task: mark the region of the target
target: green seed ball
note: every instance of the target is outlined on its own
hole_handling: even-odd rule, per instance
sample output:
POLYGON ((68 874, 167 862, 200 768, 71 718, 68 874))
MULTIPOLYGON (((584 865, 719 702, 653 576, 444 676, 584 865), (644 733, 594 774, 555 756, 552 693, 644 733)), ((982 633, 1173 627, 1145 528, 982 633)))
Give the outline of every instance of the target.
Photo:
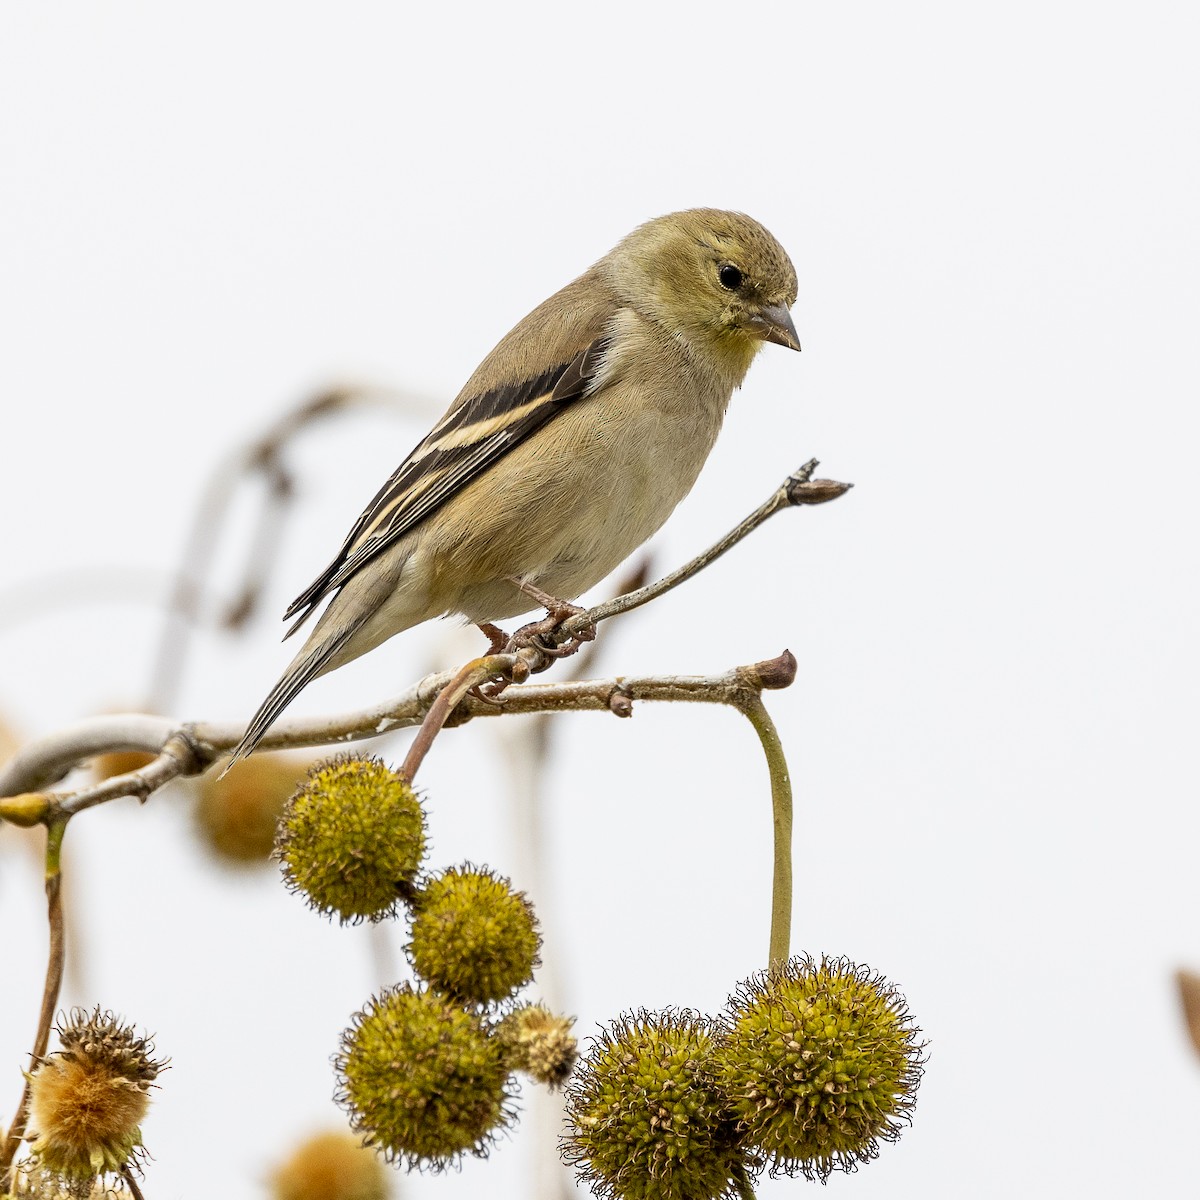
POLYGON ((373 998, 344 1034, 336 1068, 340 1085, 337 1100, 349 1111, 351 1127, 394 1162, 437 1170, 457 1163, 465 1153, 486 1157, 497 1132, 513 1120, 507 1087, 509 1075, 500 1041, 491 1035, 480 1018, 435 992, 417 990, 407 983, 373 998))
POLYGON ((365 918, 375 922, 393 915, 401 898, 408 894, 425 852, 425 822, 421 804, 408 781, 376 758, 339 757, 315 766, 283 810, 278 829, 275 852, 290 890, 303 894, 315 911, 338 916, 342 923, 355 923, 365 918))
POLYGON ((731 1000, 724 1017, 725 1033, 717 1052, 719 1076, 731 1097, 749 1147, 773 1158, 772 1173, 800 1174, 823 1181, 835 1170, 851 1170, 877 1156, 880 1142, 895 1141, 910 1116, 924 1060, 919 1035, 902 995, 885 979, 842 958, 820 960, 797 956, 779 970, 764 972, 744 982, 731 1000))
POLYGON ((449 869, 428 881, 415 897, 409 957, 416 973, 431 985, 468 1003, 486 1004, 502 1000, 532 980, 541 943, 536 917, 524 894, 514 891, 508 880, 468 865, 449 869))
POLYGON ((738 1142, 736 1122, 729 1100, 715 1076, 713 1054, 715 1037, 708 1021, 690 1010, 670 1010, 659 1013, 642 1011, 620 1018, 594 1040, 588 1055, 578 1064, 566 1091, 568 1132, 563 1139, 562 1154, 598 1196, 618 1200, 711 1200, 736 1194, 736 1181, 745 1181, 751 1166, 738 1142))

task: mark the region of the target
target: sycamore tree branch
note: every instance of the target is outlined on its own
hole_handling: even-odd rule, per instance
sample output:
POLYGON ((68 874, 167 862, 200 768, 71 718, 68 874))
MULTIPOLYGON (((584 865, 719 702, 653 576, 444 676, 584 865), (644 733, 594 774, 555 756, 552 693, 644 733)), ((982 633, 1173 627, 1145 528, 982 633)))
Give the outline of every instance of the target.
MULTIPOLYGON (((243 728, 237 723, 179 725, 166 718, 117 716, 95 717, 29 748, 42 751, 20 763, 12 759, 0 774, 0 791, 9 784, 9 796, 0 799, 0 819, 23 825, 42 823, 54 816, 72 814, 122 796, 144 798, 177 777, 199 774, 239 742, 243 728), (56 792, 44 790, 47 781, 85 757, 117 748, 156 752, 156 758, 144 767, 79 790, 56 792), (89 747, 87 755, 77 753, 80 745, 89 747)), ((573 711, 600 711, 628 717, 636 700, 727 704, 741 709, 748 695, 791 685, 797 670, 796 658, 786 649, 779 657, 712 675, 615 676, 606 679, 523 685, 506 690, 502 706, 465 695, 452 710, 455 726, 478 717, 573 711)), ((450 680, 446 672, 429 676, 392 701, 373 708, 339 716, 281 721, 263 741, 263 748, 274 749, 322 746, 357 740, 421 723, 450 680)), ((476 672, 481 679, 492 675, 494 659, 514 656, 494 656, 466 665, 486 664, 476 672)))
MULTIPOLYGON (((109 750, 145 750, 159 755, 147 768, 112 778, 98 788, 55 799, 73 811, 122 795, 144 796, 181 774, 198 774, 240 741, 242 726, 204 722, 187 724, 163 717, 132 714, 89 719, 26 746, 0 769, 0 798, 49 789, 79 763, 109 750)), ((632 699, 712 701, 739 668, 723 677, 670 676, 513 687, 505 692, 502 706, 466 695, 446 715, 448 725, 478 716, 607 708, 624 716, 632 699)), ((559 646, 601 621, 640 606, 690 579, 772 516, 788 507, 823 503, 842 495, 852 485, 810 478, 818 463, 812 460, 786 480, 763 505, 697 558, 658 582, 595 607, 569 619, 549 638, 559 646)), ((259 744, 263 750, 332 744, 357 740, 423 722, 438 694, 462 672, 432 674, 388 702, 352 714, 280 721, 259 744)), ((489 676, 519 682, 556 661, 531 645, 511 654, 497 654, 467 665, 473 679, 486 662, 489 676)), ((12 806, 0 802, 0 819, 20 820, 12 806)))

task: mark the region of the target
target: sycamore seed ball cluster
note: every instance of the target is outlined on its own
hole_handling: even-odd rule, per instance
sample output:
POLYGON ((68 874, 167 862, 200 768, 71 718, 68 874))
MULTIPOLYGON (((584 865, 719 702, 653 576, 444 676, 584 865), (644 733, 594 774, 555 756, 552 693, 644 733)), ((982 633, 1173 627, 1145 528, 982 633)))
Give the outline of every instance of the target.
POLYGON ((819 1179, 877 1156, 879 1142, 895 1140, 911 1111, 922 1063, 916 1030, 901 995, 886 980, 842 958, 815 963, 806 959, 794 960, 785 974, 762 973, 743 984, 724 1015, 725 1031, 720 1054, 720 1072, 748 1144, 772 1159, 775 1170, 819 1179))
POLYGON ((366 919, 377 921, 392 916, 420 866, 426 843, 424 812, 409 781, 377 759, 342 757, 315 766, 283 810, 276 839, 276 852, 289 887, 306 896, 313 909, 351 924, 366 919))
POLYGON ((29 1121, 27 1135, 38 1166, 46 1173, 79 1184, 135 1164, 141 1144, 140 1124, 149 1106, 149 1090, 164 1064, 153 1057, 153 1045, 110 1013, 97 1008, 90 1013, 77 1008, 58 1029, 61 1049, 43 1059, 30 1076, 29 1121))
POLYGON ((751 1177, 769 1165, 772 1173, 800 1174, 824 1181, 834 1170, 851 1170, 876 1156, 880 1142, 894 1140, 911 1113, 924 1059, 917 1029, 899 992, 884 979, 846 960, 799 957, 743 983, 718 1021, 680 1012, 634 1014, 603 1032, 577 1070, 567 1090, 569 1129, 562 1151, 599 1196, 622 1200, 717 1200, 744 1192, 751 1177))
POLYGON ((500 1043, 480 1017, 434 991, 416 989, 406 983, 374 999, 344 1036, 337 1068, 341 1084, 339 1099, 350 1111, 352 1127, 371 1145, 411 1167, 425 1165, 437 1169, 457 1161, 465 1153, 485 1155, 497 1132, 512 1120, 508 1089, 509 1072, 500 1043))
POLYGON ((419 874, 425 850, 425 819, 421 803, 406 779, 378 760, 341 757, 314 768, 285 808, 275 846, 288 884, 307 898, 312 908, 347 922, 390 917, 403 907, 412 919, 407 954, 419 981, 391 988, 370 999, 345 1032, 336 1065, 339 1081, 338 1099, 364 1143, 401 1165, 441 1170, 468 1155, 486 1156, 498 1133, 513 1122, 514 1071, 554 1088, 568 1076, 578 1051, 568 1020, 537 1006, 520 1005, 515 994, 531 982, 542 940, 529 900, 500 875, 465 863, 427 876, 419 874))
POLYGON ((488 871, 467 866, 450 868, 428 881, 415 898, 409 954, 415 972, 433 986, 471 1003, 488 1004, 502 1000, 530 981, 539 960, 540 936, 532 907, 521 893, 514 891, 508 881, 488 871))
POLYGON ((640 1012, 618 1021, 601 1034, 567 1091, 569 1115, 574 1126, 563 1152, 598 1196, 627 1200, 708 1200, 733 1195, 737 1179, 746 1177, 745 1151, 739 1146, 733 1113, 716 1079, 712 1023, 695 1012, 669 1010, 662 1013, 640 1012))

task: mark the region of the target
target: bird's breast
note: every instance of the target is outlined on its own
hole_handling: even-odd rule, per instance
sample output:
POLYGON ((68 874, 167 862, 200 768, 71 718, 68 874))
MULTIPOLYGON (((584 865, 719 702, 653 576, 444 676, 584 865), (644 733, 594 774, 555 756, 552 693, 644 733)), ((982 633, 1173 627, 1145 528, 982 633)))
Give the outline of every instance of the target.
POLYGON ((436 548, 439 557, 457 573, 466 563, 459 609, 471 620, 502 620, 529 609, 529 601, 502 581, 516 575, 563 599, 573 599, 608 575, 660 528, 694 484, 719 431, 732 386, 699 371, 680 347, 635 329, 618 330, 593 390, 559 414, 540 432, 508 453, 505 472, 492 471, 471 487, 486 491, 486 503, 470 504, 471 523, 443 522, 438 535, 455 527, 455 536, 436 548))

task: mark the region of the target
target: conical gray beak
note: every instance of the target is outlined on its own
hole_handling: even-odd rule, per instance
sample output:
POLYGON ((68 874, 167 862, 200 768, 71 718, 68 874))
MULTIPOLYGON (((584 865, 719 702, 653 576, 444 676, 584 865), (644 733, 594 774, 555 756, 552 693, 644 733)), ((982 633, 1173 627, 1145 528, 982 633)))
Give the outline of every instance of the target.
POLYGON ((764 307, 746 322, 764 340, 798 351, 802 349, 792 319, 787 309, 781 304, 764 307))

